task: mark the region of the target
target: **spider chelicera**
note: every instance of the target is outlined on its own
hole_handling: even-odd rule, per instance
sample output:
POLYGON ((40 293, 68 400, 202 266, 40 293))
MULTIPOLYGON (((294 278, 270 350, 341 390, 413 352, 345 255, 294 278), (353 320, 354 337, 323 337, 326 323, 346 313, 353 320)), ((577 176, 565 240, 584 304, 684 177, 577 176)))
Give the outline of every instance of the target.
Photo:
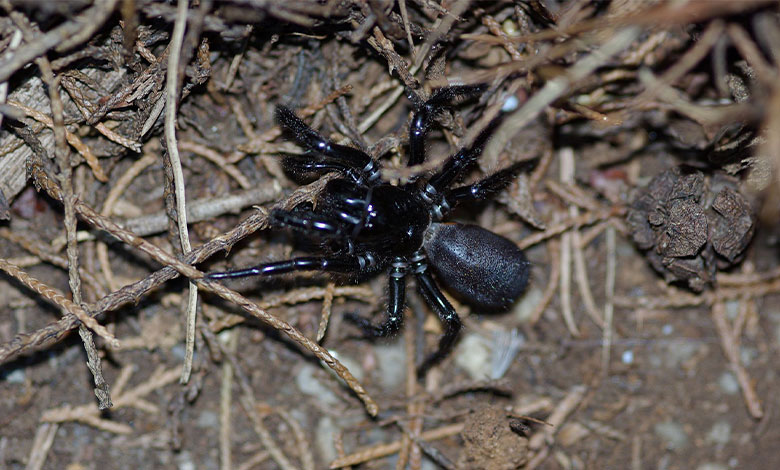
MULTIPOLYGON (((402 326, 407 275, 414 274, 419 290, 429 305, 437 312, 445 330, 437 351, 426 358, 417 370, 420 375, 446 354, 456 339, 462 323, 451 304, 440 291, 434 276, 465 301, 484 310, 505 309, 522 294, 528 282, 530 266, 523 252, 511 241, 479 226, 441 222, 458 203, 485 199, 508 184, 518 171, 519 166, 510 167, 473 184, 449 188, 467 168, 479 158, 491 131, 484 130, 470 147, 462 149, 447 159, 441 168, 430 177, 397 186, 380 180, 380 162, 361 150, 331 142, 307 125, 288 108, 279 105, 276 110, 277 121, 309 152, 285 160, 285 165, 298 171, 322 175, 335 171, 341 176, 328 182, 313 204, 304 202, 290 211, 274 210, 270 215, 271 224, 278 227, 287 227, 315 240, 324 254, 268 263, 244 269, 208 273, 207 278, 218 279, 263 275, 275 275, 297 271, 321 271, 365 275, 387 269, 389 281, 386 319, 377 325, 367 318, 352 313, 345 316, 370 336, 383 337, 396 333, 402 326)), ((409 166, 421 163, 425 160, 425 138, 437 114, 458 96, 474 93, 475 87, 455 86, 438 89, 426 102, 418 105, 409 127, 410 151, 409 166)))

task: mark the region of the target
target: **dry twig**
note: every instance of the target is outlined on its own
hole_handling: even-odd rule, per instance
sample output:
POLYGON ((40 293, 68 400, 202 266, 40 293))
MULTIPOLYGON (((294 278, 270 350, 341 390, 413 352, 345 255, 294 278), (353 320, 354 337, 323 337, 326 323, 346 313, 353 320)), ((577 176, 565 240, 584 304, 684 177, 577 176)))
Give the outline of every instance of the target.
POLYGON ((59 425, 54 423, 41 423, 36 431, 32 447, 28 459, 27 470, 41 470, 43 467, 49 452, 53 444, 59 425))
MULTIPOLYGON (((389 444, 381 444, 357 451, 342 458, 337 459, 330 464, 329 469, 336 469, 348 466, 355 465, 373 460, 399 452, 402 446, 401 441, 396 441, 389 444)), ((463 424, 458 423, 441 427, 421 433, 419 439, 429 442, 458 434, 463 430, 463 424)))
POLYGON ((736 376, 741 388, 746 406, 752 417, 756 419, 762 419, 764 412, 761 403, 756 392, 752 381, 742 363, 739 352, 739 337, 735 336, 734 332, 730 326, 726 314, 725 302, 717 301, 712 306, 712 316, 716 326, 724 354, 729 361, 730 366, 736 376))
POLYGON ((527 467, 531 470, 542 463, 547 454, 549 447, 552 445, 555 434, 561 427, 570 413, 574 411, 583 399, 587 389, 584 385, 579 385, 571 388, 563 400, 560 401, 550 416, 546 420, 549 425, 544 427, 532 436, 529 440, 529 448, 537 453, 529 460, 527 467))
POLYGON ((66 312, 71 314, 90 329, 96 333, 109 343, 115 348, 119 348, 119 342, 105 327, 101 325, 84 310, 83 308, 66 298, 64 294, 34 278, 29 275, 16 266, 3 259, 0 259, 0 269, 49 301, 66 312))
MULTIPOLYGON (((158 413, 158 408, 144 398, 149 394, 176 381, 179 376, 179 369, 163 370, 159 369, 152 373, 148 380, 129 390, 123 389, 133 372, 133 366, 128 366, 123 371, 115 385, 113 404, 115 409, 126 407, 132 407, 150 413, 158 413)), ((132 432, 132 427, 126 424, 101 417, 101 410, 92 403, 84 405, 76 406, 67 405, 45 411, 39 419, 43 422, 54 423, 73 422, 80 422, 108 432, 119 434, 128 434, 132 432)))
MULTIPOLYGON (((166 86, 165 132, 166 154, 172 168, 175 191, 177 223, 182 252, 186 256, 191 250, 188 229, 184 178, 178 150, 176 134, 176 117, 178 101, 179 79, 179 60, 181 55, 189 5, 188 0, 180 0, 177 4, 177 13, 173 31, 168 62, 166 86)), ((185 308, 186 316, 186 350, 180 382, 184 384, 188 382, 191 372, 195 346, 195 330, 197 309, 198 291, 195 283, 190 280, 188 288, 188 300, 185 308)))

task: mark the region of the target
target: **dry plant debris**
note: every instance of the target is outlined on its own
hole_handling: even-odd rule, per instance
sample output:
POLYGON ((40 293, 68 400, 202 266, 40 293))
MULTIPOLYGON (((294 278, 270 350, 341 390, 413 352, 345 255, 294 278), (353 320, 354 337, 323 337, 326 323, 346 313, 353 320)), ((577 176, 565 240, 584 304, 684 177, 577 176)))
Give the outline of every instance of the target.
POLYGON ((464 446, 458 464, 460 468, 470 468, 476 470, 512 470, 520 467, 526 463, 528 439, 512 429, 504 411, 496 408, 482 408, 474 411, 466 420, 461 435, 464 442, 464 446))
POLYGON ((715 280, 715 269, 727 269, 738 261, 752 239, 755 226, 755 216, 747 200, 738 190, 736 181, 717 173, 707 180, 701 171, 674 167, 655 176, 650 182, 635 198, 627 215, 627 219, 632 229, 632 237, 641 249, 648 250, 647 256, 654 268, 665 275, 666 282, 683 281, 695 291, 700 291, 715 280))
POLYGON ((0 467, 33 469, 94 467, 290 469, 339 468, 568 468, 772 468, 779 431, 776 358, 780 351, 780 133, 780 9, 775 1, 520 0, 516 1, 359 0, 81 0, 68 2, 0 0, 0 418, 0 467), (460 208, 455 218, 487 227, 525 249, 534 266, 530 291, 505 314, 488 314, 455 302, 467 325, 453 354, 418 382, 414 366, 442 331, 411 291, 404 337, 370 343, 342 321, 345 312, 382 312, 385 294, 381 280, 302 275, 220 284, 203 279, 203 272, 288 258, 305 247, 284 231, 270 230, 267 213, 313 200, 332 175, 308 182, 286 172, 281 158, 302 153, 273 122, 274 108, 282 103, 337 143, 360 148, 383 161, 382 178, 403 184, 440 167, 453 150, 471 142, 502 108, 511 111, 464 182, 534 158, 539 163, 489 203, 460 208), (427 162, 407 167, 409 112, 441 86, 483 84, 484 92, 441 114, 431 135, 427 162))

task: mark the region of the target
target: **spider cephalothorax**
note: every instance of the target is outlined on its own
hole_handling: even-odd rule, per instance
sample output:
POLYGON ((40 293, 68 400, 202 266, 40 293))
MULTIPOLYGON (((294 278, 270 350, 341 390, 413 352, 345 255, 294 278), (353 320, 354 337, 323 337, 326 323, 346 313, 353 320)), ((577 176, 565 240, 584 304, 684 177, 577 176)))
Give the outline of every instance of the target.
MULTIPOLYGON (((308 126, 288 108, 281 106, 275 111, 279 124, 293 135, 309 152, 286 162, 298 170, 319 174, 335 171, 341 176, 328 182, 314 204, 301 204, 291 211, 275 210, 270 214, 274 226, 288 227, 318 241, 324 254, 264 264, 245 269, 210 273, 208 277, 214 279, 280 274, 293 271, 312 270, 366 275, 386 268, 389 279, 387 318, 377 325, 369 319, 352 314, 347 317, 373 336, 387 336, 398 331, 402 324, 405 301, 406 275, 413 274, 425 299, 438 314, 446 328, 438 349, 419 366, 422 372, 444 355, 457 337, 461 322, 453 307, 438 288, 429 266, 448 289, 475 306, 491 310, 506 308, 523 293, 528 282, 529 264, 524 254, 514 243, 479 226, 441 222, 459 202, 484 199, 507 184, 518 170, 516 166, 496 173, 472 185, 450 188, 468 166, 477 160, 487 140, 489 131, 482 132, 470 147, 462 149, 450 157, 438 171, 428 178, 397 186, 381 181, 380 163, 361 150, 330 142, 308 126)), ((410 125, 410 165, 422 163, 425 158, 425 138, 436 114, 459 95, 473 92, 473 87, 450 87, 437 90, 429 100, 417 107, 410 125)))

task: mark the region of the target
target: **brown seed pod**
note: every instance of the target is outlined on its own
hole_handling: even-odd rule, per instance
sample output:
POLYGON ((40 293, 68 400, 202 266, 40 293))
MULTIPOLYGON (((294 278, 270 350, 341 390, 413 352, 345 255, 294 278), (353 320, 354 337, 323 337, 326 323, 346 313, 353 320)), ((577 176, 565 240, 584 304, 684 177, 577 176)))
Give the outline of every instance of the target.
POLYGON ((726 269, 740 260, 753 235, 755 223, 755 215, 746 198, 740 193, 735 179, 720 173, 707 177, 700 171, 684 167, 676 167, 656 175, 647 186, 638 190, 627 216, 634 240, 641 249, 646 251, 646 255, 652 266, 665 277, 667 282, 682 282, 695 291, 700 291, 715 280, 716 269, 726 269))

